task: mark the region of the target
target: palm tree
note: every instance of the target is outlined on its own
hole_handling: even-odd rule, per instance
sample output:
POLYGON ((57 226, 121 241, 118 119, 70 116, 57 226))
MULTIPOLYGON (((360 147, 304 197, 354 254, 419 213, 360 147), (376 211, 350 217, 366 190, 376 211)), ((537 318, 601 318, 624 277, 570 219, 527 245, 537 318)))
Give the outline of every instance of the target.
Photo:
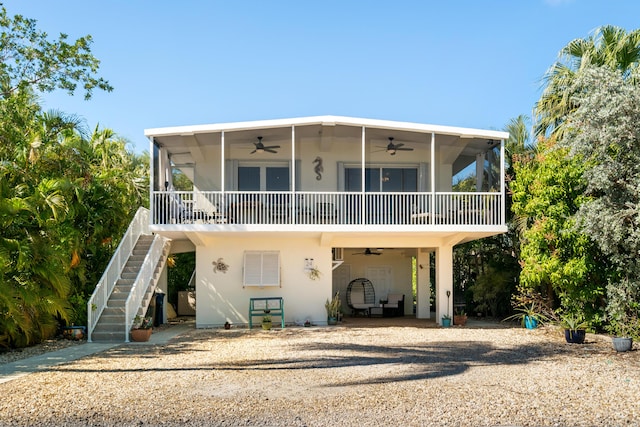
POLYGON ((560 136, 564 130, 563 126, 567 116, 576 110, 577 106, 573 100, 571 88, 578 74, 589 66, 606 67, 621 73, 623 77, 637 83, 639 76, 635 72, 640 62, 640 30, 635 30, 628 32, 622 28, 610 25, 597 28, 588 38, 573 40, 560 51, 559 58, 546 73, 543 79, 544 89, 540 99, 536 104, 535 111, 537 121, 536 128, 536 134, 540 136, 550 133, 560 136))

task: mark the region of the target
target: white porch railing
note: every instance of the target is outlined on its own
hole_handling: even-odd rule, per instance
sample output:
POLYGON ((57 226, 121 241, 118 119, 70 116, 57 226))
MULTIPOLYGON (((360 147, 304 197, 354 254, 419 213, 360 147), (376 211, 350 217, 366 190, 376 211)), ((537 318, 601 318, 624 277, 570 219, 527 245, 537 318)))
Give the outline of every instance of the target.
POLYGON ((145 208, 139 208, 129 226, 109 263, 95 288, 93 293, 87 304, 88 317, 87 321, 88 335, 88 342, 92 341, 92 334, 98 321, 105 307, 111 293, 140 235, 145 234, 149 234, 149 210, 145 208))
POLYGON ((125 342, 129 342, 129 332, 140 307, 144 304, 150 301, 143 301, 149 287, 155 284, 153 280, 155 271, 159 261, 163 255, 164 245, 169 240, 159 235, 155 235, 151 246, 145 257, 125 304, 125 323, 124 328, 125 338, 125 342))
POLYGON ((381 193, 311 192, 242 192, 238 191, 216 192, 168 191, 170 192, 153 192, 154 224, 191 224, 198 223, 221 224, 284 224, 408 225, 419 224, 444 225, 504 225, 504 218, 501 211, 501 194, 496 192, 472 193, 447 192, 443 193, 381 193))

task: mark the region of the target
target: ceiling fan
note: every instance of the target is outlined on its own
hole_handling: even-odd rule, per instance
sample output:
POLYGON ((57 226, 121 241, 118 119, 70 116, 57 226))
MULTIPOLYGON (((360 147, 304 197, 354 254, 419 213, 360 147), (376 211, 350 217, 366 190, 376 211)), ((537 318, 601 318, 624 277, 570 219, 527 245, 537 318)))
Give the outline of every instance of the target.
POLYGON ((405 144, 403 143, 394 144, 393 142, 394 138, 393 137, 389 137, 389 143, 386 148, 386 152, 390 154, 391 155, 395 155, 397 151, 413 151, 413 148, 409 147, 404 147, 405 144))
POLYGON ((363 251, 365 252, 354 253, 351 255, 363 255, 367 256, 372 255, 382 255, 382 253, 380 252, 374 252, 369 248, 367 248, 363 251))
POLYGON ((262 136, 256 137, 258 138, 258 142, 254 142, 255 148, 250 154, 267 152, 272 153, 277 153, 277 151, 273 150, 281 147, 279 145, 273 146, 265 146, 262 142, 262 136))

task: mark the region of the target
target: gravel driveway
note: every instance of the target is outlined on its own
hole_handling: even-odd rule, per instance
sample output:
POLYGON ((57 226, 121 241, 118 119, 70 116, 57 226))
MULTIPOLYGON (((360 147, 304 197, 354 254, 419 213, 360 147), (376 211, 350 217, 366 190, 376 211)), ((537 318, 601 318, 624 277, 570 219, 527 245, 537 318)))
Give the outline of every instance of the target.
POLYGON ((433 324, 413 319, 348 319, 337 327, 293 327, 282 330, 213 329, 189 331, 164 345, 126 345, 0 385, 0 425, 47 426, 159 425, 278 426, 617 426, 640 425, 640 352, 615 353, 608 337, 587 334, 586 345, 567 345, 559 332, 549 327, 532 331, 470 320, 466 327, 435 328, 433 324))

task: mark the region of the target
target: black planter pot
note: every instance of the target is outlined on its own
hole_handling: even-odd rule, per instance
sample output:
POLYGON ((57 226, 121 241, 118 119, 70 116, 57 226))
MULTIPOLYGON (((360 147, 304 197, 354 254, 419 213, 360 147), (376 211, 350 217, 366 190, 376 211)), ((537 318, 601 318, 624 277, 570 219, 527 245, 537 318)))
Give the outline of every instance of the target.
POLYGON ((582 344, 583 344, 585 339, 586 331, 581 329, 579 330, 575 330, 565 329, 565 338, 567 343, 582 344))

